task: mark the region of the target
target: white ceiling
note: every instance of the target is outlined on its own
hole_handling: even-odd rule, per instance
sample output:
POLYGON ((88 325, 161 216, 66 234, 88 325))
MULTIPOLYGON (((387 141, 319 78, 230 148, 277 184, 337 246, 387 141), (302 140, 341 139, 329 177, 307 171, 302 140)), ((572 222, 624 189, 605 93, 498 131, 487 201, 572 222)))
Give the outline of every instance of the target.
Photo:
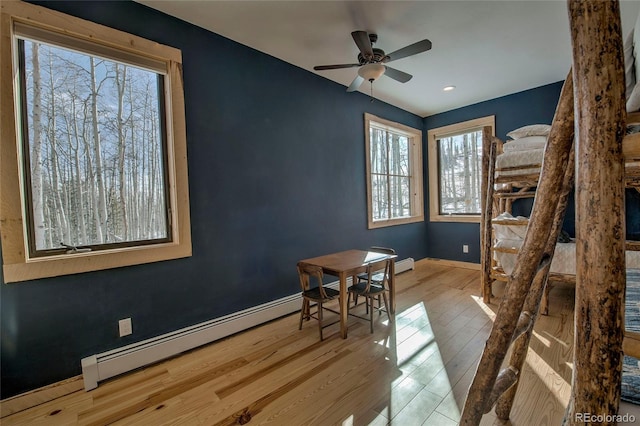
MULTIPOLYGON (((313 71, 313 65, 355 63, 358 49, 349 34, 356 29, 378 34, 376 46, 388 53, 425 38, 430 39, 434 47, 430 51, 389 63, 392 67, 413 74, 413 79, 403 84, 384 76, 373 83, 374 97, 423 117, 561 80, 567 76, 571 60, 571 46, 566 2, 558 0, 464 1, 288 1, 136 0, 143 4, 201 27, 339 83, 347 87, 357 74, 357 68, 322 71, 313 71), (441 90, 448 85, 456 85, 456 90, 449 92, 441 90)), ((640 10, 640 1, 621 1, 621 14, 624 36, 630 31, 640 10)), ((366 81, 359 89, 369 94, 370 86, 366 81)))

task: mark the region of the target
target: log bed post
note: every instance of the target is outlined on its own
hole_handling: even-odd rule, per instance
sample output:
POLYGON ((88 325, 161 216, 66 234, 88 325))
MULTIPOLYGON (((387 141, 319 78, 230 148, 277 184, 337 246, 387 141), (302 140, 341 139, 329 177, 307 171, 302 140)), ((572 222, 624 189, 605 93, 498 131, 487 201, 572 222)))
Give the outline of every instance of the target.
MULTIPOLYGON (((569 0, 568 4, 572 41, 574 89, 576 112, 576 293, 574 347, 574 362, 571 399, 565 415, 564 424, 581 424, 576 415, 583 413, 610 415, 618 413, 621 385, 624 295, 626 284, 625 270, 624 171, 622 141, 625 131, 625 83, 619 5, 617 1, 585 1, 569 0)), ((608 421, 599 424, 616 424, 608 421)))
POLYGON ((483 128, 483 154, 482 169, 483 181, 487 184, 482 186, 482 190, 481 201, 482 205, 481 212, 481 244, 482 248, 481 267, 482 271, 481 286, 481 292, 484 303, 490 303, 491 295, 491 280, 492 258, 491 249, 493 242, 491 238, 491 221, 493 217, 493 208, 494 182, 495 174, 496 146, 491 127, 488 126, 483 128))

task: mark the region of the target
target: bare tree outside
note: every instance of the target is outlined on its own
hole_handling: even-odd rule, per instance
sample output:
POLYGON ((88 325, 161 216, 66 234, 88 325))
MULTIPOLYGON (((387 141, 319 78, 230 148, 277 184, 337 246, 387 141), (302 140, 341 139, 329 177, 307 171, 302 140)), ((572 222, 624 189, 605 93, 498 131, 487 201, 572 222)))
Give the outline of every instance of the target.
POLYGON ((24 147, 28 154, 30 199, 29 205, 34 247, 29 248, 34 252, 61 249, 61 243, 72 246, 99 246, 168 239, 170 235, 168 220, 162 123, 160 118, 162 101, 161 75, 154 71, 27 39, 20 39, 23 53, 22 63, 23 106, 25 124, 24 147))
POLYGON ((473 131, 466 133, 444 137, 438 140, 438 152, 440 169, 439 174, 439 190, 441 214, 480 214, 480 179, 482 144, 482 131, 473 131))
POLYGON ((408 217, 411 213, 410 178, 409 137, 381 128, 370 126, 370 146, 373 216, 374 220, 408 217))

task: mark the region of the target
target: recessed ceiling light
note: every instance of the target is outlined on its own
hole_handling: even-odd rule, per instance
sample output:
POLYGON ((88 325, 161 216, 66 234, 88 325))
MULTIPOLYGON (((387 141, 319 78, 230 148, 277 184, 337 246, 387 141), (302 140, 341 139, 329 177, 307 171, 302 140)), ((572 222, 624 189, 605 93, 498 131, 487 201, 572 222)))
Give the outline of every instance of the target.
POLYGON ((456 87, 457 86, 449 85, 451 86, 447 86, 443 88, 443 91, 451 91, 455 89, 456 87))

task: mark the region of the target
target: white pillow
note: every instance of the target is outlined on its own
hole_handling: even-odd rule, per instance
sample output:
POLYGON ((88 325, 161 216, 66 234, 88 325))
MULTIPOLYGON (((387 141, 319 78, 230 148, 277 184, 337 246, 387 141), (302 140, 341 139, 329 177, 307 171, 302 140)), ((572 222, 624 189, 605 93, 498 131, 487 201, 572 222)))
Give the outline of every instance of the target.
POLYGON ((627 112, 634 112, 640 110, 640 84, 636 84, 631 93, 628 99, 626 104, 626 108, 627 112))
POLYGON ((633 55, 635 60, 636 80, 640 77, 640 72, 637 70, 640 70, 640 15, 639 13, 632 32, 633 48, 633 55))
POLYGON ((626 38, 623 44, 624 56, 625 75, 626 89, 626 99, 629 99, 632 91, 636 83, 635 61, 634 48, 633 37, 634 39, 634 31, 633 29, 626 38))
POLYGON ((544 148, 547 138, 546 136, 530 136, 526 137, 508 141, 503 145, 503 151, 505 152, 518 151, 538 149, 544 148))
POLYGON ((512 139, 517 139, 526 137, 531 136, 546 136, 550 133, 551 126, 546 124, 535 124, 533 125, 523 126, 523 127, 513 130, 506 135, 512 139))

